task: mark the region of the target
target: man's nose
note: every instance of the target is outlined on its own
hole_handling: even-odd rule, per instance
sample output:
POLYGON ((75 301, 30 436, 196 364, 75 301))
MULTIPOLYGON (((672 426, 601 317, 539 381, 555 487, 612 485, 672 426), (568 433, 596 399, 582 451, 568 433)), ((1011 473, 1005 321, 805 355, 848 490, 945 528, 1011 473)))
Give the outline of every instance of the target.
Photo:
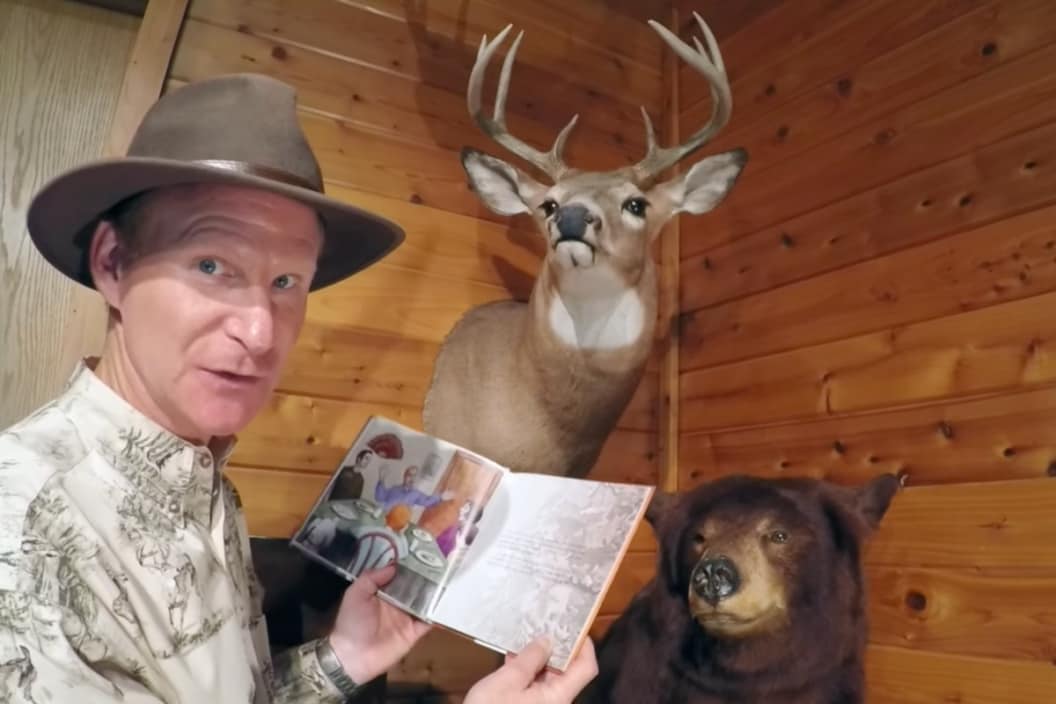
POLYGON ((275 342, 275 326, 274 315, 269 301, 254 301, 244 307, 233 315, 230 330, 232 337, 236 338, 246 349, 251 355, 258 356, 268 353, 273 347, 275 342))
POLYGON ((720 556, 699 562, 691 576, 692 587, 696 594, 714 606, 720 601, 734 595, 740 587, 741 581, 735 565, 730 559, 724 556, 720 556))
POLYGON ((555 223, 561 238, 583 239, 587 226, 595 222, 595 217, 584 205, 572 204, 560 208, 555 217, 555 223))

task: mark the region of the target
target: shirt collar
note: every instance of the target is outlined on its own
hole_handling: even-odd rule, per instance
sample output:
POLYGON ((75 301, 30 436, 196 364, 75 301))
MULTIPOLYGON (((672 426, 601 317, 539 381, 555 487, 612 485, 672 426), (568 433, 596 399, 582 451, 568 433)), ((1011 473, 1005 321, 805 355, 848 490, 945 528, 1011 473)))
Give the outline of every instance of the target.
POLYGON ((220 491, 220 472, 234 449, 236 437, 216 438, 206 446, 191 443, 173 434, 140 412, 100 379, 93 371, 97 358, 80 360, 69 379, 65 390, 58 401, 88 447, 95 450, 139 491, 144 498, 156 504, 160 510, 182 526, 188 518, 208 528, 212 522, 214 500, 220 491))

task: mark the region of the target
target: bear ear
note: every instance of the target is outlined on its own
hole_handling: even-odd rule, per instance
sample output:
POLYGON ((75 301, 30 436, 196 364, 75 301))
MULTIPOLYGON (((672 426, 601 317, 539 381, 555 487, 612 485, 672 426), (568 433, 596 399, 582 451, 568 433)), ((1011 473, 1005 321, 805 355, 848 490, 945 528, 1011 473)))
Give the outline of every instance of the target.
POLYGON ((824 483, 825 491, 840 506, 840 511, 851 523, 848 527, 858 533, 867 534, 877 529, 893 498, 902 486, 903 478, 894 474, 887 473, 878 476, 862 486, 852 488, 824 483))
POLYGON ((648 522, 653 526, 654 531, 658 531, 665 518, 670 516, 676 511, 679 498, 677 494, 657 489, 654 493, 649 505, 646 510, 645 517, 648 522))
POLYGON ((892 500, 904 484, 905 476, 887 473, 878 476, 857 490, 855 494, 854 509, 864 520, 871 530, 876 530, 890 506, 892 500))

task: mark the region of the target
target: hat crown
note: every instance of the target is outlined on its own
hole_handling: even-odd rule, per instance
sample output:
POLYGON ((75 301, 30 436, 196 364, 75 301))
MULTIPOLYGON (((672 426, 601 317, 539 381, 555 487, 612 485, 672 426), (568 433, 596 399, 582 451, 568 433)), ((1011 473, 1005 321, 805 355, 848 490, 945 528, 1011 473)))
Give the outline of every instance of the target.
POLYGON ((127 156, 158 158, 182 161, 226 161, 271 174, 287 174, 318 193, 323 191, 321 170, 298 121, 295 91, 285 83, 260 74, 233 74, 185 85, 161 97, 145 115, 128 148, 127 156))

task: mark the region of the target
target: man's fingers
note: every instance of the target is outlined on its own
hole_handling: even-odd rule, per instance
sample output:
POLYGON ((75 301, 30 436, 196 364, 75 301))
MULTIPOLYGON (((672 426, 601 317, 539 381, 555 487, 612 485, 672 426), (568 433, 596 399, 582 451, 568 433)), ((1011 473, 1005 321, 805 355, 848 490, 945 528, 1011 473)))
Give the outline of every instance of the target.
POLYGON ((391 564, 378 570, 367 571, 360 574, 350 588, 356 595, 365 599, 371 597, 382 587, 392 580, 396 572, 396 568, 395 564, 391 564))
POLYGON ((594 648, 592 640, 588 637, 567 669, 560 677, 553 680, 552 686, 558 691, 562 700, 574 698, 598 673, 598 667, 594 648))
POLYGON ((519 653, 511 657, 507 657, 507 663, 503 669, 508 675, 512 684, 520 688, 526 688, 534 681, 538 674, 545 666, 548 661, 551 651, 550 642, 544 637, 537 637, 519 653))

